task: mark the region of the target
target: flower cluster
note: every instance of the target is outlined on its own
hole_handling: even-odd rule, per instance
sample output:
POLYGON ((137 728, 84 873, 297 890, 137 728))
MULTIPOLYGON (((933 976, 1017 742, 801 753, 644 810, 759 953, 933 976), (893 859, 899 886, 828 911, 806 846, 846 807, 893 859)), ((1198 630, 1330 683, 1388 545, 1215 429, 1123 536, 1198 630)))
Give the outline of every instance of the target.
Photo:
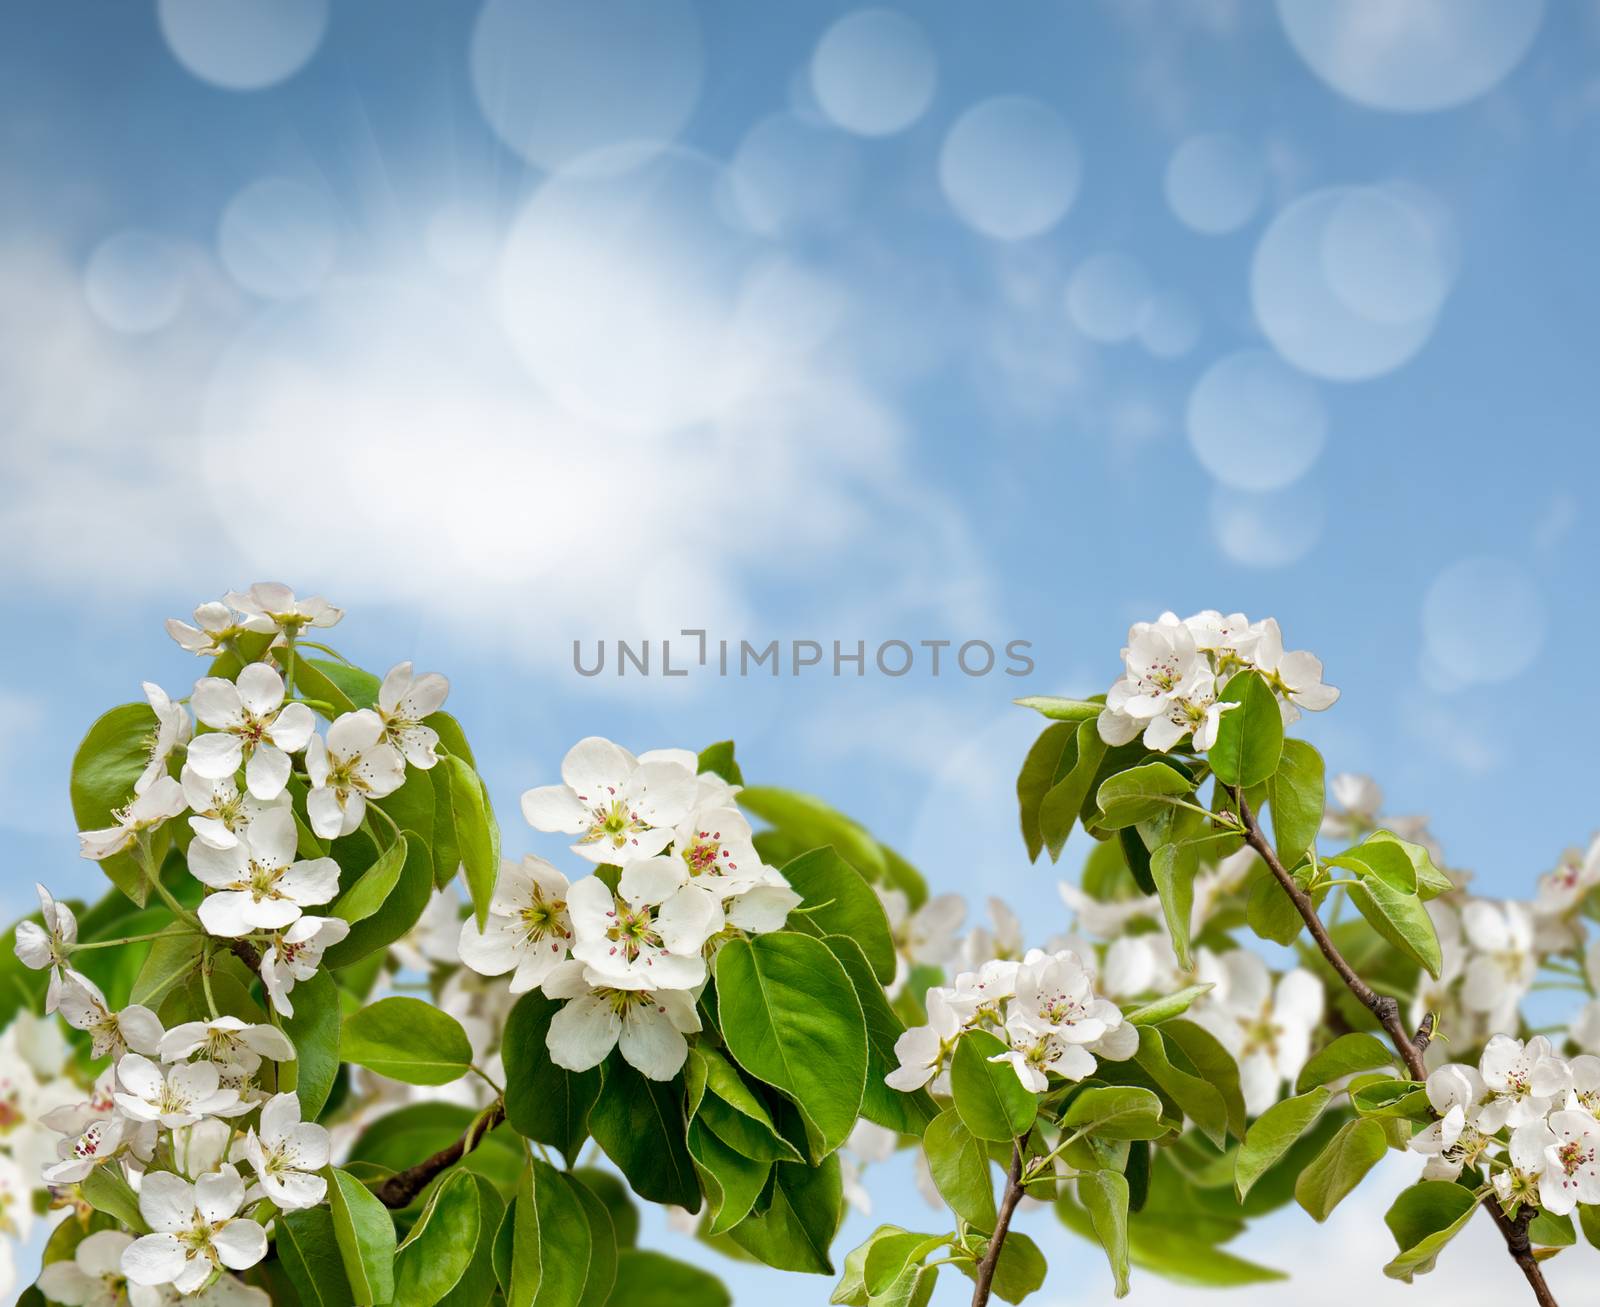
POLYGON ((1037 1094, 1047 1090, 1051 1073, 1074 1082, 1093 1074, 1097 1056, 1116 1061, 1127 1060, 1138 1048, 1138 1030, 1125 1022, 1118 1005, 1094 993, 1094 973, 1075 952, 1031 950, 1020 960, 990 959, 975 970, 959 973, 953 986, 929 988, 924 999, 929 1023, 903 1032, 894 1046, 900 1065, 885 1078, 890 1087, 910 1093, 941 1077, 959 1038, 968 1030, 989 1029, 1007 1046, 988 1060, 1009 1063, 1024 1086, 1037 1094))
POLYGON ((1497 1034, 1487 1042, 1478 1065, 1451 1063, 1433 1069, 1426 1082, 1427 1097, 1438 1118, 1413 1136, 1409 1147, 1428 1158, 1424 1178, 1454 1180, 1468 1167, 1486 1169, 1500 1203, 1513 1214, 1523 1206, 1537 1207, 1558 1216, 1570 1214, 1578 1204, 1600 1205, 1600 1057, 1583 1054, 1568 1060, 1557 1055, 1548 1038, 1536 1035, 1525 1042, 1497 1034))
POLYGON ((1251 624, 1242 614, 1224 615, 1209 609, 1182 620, 1169 611, 1154 622, 1135 623, 1130 629, 1127 646, 1122 650, 1125 672, 1110 688, 1097 726, 1102 739, 1113 745, 1127 744, 1142 733, 1145 746, 1165 753, 1191 735, 1193 749, 1204 752, 1215 743, 1222 714, 1233 706, 1220 697, 1229 680, 1244 669, 1259 672, 1278 696, 1285 724, 1298 720, 1300 710, 1322 711, 1337 701, 1339 691, 1322 683, 1322 663, 1306 651, 1286 652, 1276 619, 1269 618, 1251 624))
POLYGON ((535 829, 574 836, 573 853, 611 870, 571 882, 549 862, 533 856, 505 866, 481 931, 472 919, 461 925, 460 960, 483 976, 510 974, 513 994, 540 987, 548 998, 565 1001, 551 1021, 547 1044, 554 1063, 573 1071, 596 1066, 617 1046, 626 1060, 647 1077, 665 1080, 677 1075, 687 1057, 686 1035, 701 1029, 695 1003, 716 948, 739 932, 760 933, 780 929, 800 899, 777 870, 761 863, 748 822, 734 804, 735 788, 714 774, 697 774, 697 758, 688 750, 656 750, 637 756, 608 740, 590 736, 573 747, 562 762, 562 783, 530 790, 521 798, 524 815, 535 829))

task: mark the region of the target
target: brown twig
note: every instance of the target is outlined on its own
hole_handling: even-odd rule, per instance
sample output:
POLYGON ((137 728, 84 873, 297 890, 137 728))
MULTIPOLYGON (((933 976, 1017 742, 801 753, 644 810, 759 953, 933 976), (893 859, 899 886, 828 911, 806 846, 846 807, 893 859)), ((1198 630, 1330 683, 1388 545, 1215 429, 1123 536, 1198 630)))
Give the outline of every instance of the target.
MULTIPOLYGON (((1422 1055, 1433 1035, 1432 1018, 1425 1019, 1414 1038, 1401 1021, 1399 1004, 1393 997, 1380 995, 1356 974, 1333 942, 1318 915, 1313 899, 1293 879, 1264 835, 1242 792, 1233 791, 1249 845, 1262 859, 1294 905, 1325 959, 1358 1001, 1368 1008, 1386 1031, 1413 1081, 1426 1081, 1428 1072, 1422 1055)), ((1515 1218, 1508 1216, 1492 1195, 1484 1205, 1501 1231, 1509 1253, 1523 1273, 1541 1307, 1558 1307, 1528 1240, 1527 1227, 1532 1212, 1525 1210, 1515 1218)))
POLYGON ((1023 1194, 1022 1179, 1022 1152, 1020 1142, 1014 1141, 1012 1159, 1008 1173, 1006 1186, 998 1212, 995 1229, 989 1240, 984 1256, 977 1265, 971 1307, 985 1307, 989 1303, 992 1284, 1013 1213, 1023 1194))
POLYGON ((504 1101, 498 1099, 476 1119, 462 1137, 425 1160, 384 1180, 373 1192, 386 1207, 393 1209, 405 1208, 422 1191, 433 1178, 456 1163, 505 1119, 504 1101))

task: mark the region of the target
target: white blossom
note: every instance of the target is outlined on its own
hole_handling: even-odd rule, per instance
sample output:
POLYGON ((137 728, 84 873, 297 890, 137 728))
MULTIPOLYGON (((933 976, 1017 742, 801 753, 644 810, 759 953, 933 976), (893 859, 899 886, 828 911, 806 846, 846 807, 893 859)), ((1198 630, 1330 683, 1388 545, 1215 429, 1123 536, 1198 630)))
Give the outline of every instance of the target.
POLYGON ((103 860, 127 849, 146 831, 156 828, 185 811, 187 804, 182 788, 177 781, 169 776, 161 776, 126 806, 111 813, 115 824, 109 827, 79 832, 81 856, 95 860, 103 860))
POLYGON ((191 813, 187 823, 202 842, 218 849, 232 849, 241 837, 247 835, 252 822, 273 807, 288 807, 291 801, 286 790, 270 802, 263 802, 245 791, 241 791, 232 775, 214 779, 203 777, 186 764, 180 777, 184 798, 191 813))
POLYGON ((529 854, 519 864, 504 859, 483 930, 470 915, 459 927, 459 950, 462 963, 480 974, 491 977, 513 972, 509 990, 519 994, 540 986, 553 969, 565 959, 573 941, 573 929, 566 902, 569 884, 565 876, 545 860, 529 854))
POLYGON ((1309 1056, 1311 1035, 1321 1020, 1324 1006, 1323 984, 1310 972, 1297 968, 1286 972, 1274 983, 1264 960, 1250 950, 1232 949, 1219 956, 1203 954, 1199 978, 1215 985, 1193 1008, 1194 1019, 1213 1033, 1239 1063, 1241 1084, 1247 1111, 1256 1116, 1275 1103, 1282 1082, 1293 1082, 1309 1056))
POLYGON ((110 1115, 85 1122, 80 1130, 61 1140, 58 1146, 59 1161, 43 1169, 42 1178, 49 1185, 66 1185, 80 1182, 98 1165, 115 1156, 124 1143, 129 1124, 121 1115, 110 1115))
POLYGON ((305 767, 312 786, 305 804, 312 829, 322 838, 329 839, 350 834, 362 824, 368 798, 381 798, 396 791, 405 780, 405 761, 399 750, 384 740, 384 725, 378 714, 368 708, 341 715, 329 728, 326 740, 313 733, 306 745, 305 767))
POLYGON ((1258 624, 1255 645, 1250 660, 1280 695, 1280 708, 1285 725, 1297 721, 1302 708, 1311 711, 1322 711, 1332 706, 1339 697, 1339 690, 1322 683, 1323 663, 1307 651, 1284 652, 1280 627, 1275 619, 1267 618, 1258 624))
POLYGON ((193 726, 186 708, 180 703, 174 702, 161 687, 151 682, 143 682, 142 687, 157 720, 157 730, 151 741, 149 757, 146 767, 134 786, 135 794, 142 794, 161 777, 167 774, 168 759, 175 748, 187 745, 192 737, 193 726))
POLYGON ((203 1117, 234 1107, 241 1098, 235 1089, 223 1087, 220 1069, 210 1062, 198 1061, 163 1068, 138 1053, 127 1053, 117 1065, 116 1072, 120 1090, 114 1095, 117 1107, 133 1121, 155 1121, 168 1128, 192 1124, 203 1117))
POLYGON ((193 611, 194 626, 172 618, 166 619, 165 630, 184 649, 201 657, 215 658, 229 651, 229 647, 239 635, 247 632, 264 633, 273 630, 270 622, 260 618, 238 616, 226 602, 212 601, 200 605, 193 611))
POLYGON ((1461 1064, 1446 1064, 1431 1071, 1426 1082, 1426 1093, 1437 1119, 1416 1133, 1408 1143, 1411 1150, 1428 1157, 1422 1178, 1433 1180, 1455 1180, 1466 1166, 1473 1165, 1490 1143, 1490 1138, 1478 1128, 1478 1110, 1488 1091, 1477 1069, 1461 1064))
POLYGON ((578 835, 573 851, 592 862, 623 864, 660 853, 672 840, 675 828, 688 814, 698 792, 694 768, 675 758, 643 761, 620 746, 599 737, 587 737, 567 753, 561 768, 563 784, 530 789, 521 797, 524 816, 535 829, 578 835))
POLYGON ((712 898, 683 886, 674 871, 653 861, 632 863, 623 869, 616 895, 597 877, 586 878, 571 887, 566 900, 573 933, 572 956, 587 965, 593 981, 621 988, 688 989, 701 984, 707 973, 702 947, 724 924, 722 911, 712 898))
POLYGON ((594 983, 586 966, 575 960, 560 964, 544 981, 543 990, 549 998, 570 1000, 551 1018, 546 1044, 553 1063, 570 1071, 583 1071, 601 1063, 614 1047, 619 1047, 624 1059, 644 1076, 656 1080, 671 1080, 682 1068, 688 1056, 685 1035, 702 1029, 692 995, 677 989, 622 988, 594 983))
POLYGON ((224 597, 224 602, 240 612, 251 630, 276 630, 281 636, 293 638, 306 628, 330 628, 343 618, 343 610, 333 606, 320 596, 298 599, 289 587, 281 583, 264 582, 254 584, 245 592, 230 591, 224 597))
POLYGON ((1507 1126, 1515 1128, 1545 1117, 1559 1100, 1564 1099, 1571 1082, 1571 1069, 1556 1055, 1550 1042, 1545 1036, 1535 1036, 1524 1042, 1502 1034, 1493 1036, 1485 1046, 1480 1059, 1479 1068, 1489 1099, 1480 1105, 1478 1121, 1483 1132, 1492 1134, 1507 1126))
POLYGON ((422 769, 429 769, 436 765, 439 736, 433 728, 425 724, 425 719, 441 709, 449 693, 449 681, 438 672, 414 676, 412 662, 406 661, 393 667, 381 683, 376 711, 382 723, 384 739, 401 753, 410 765, 422 769))
POLYGON ((330 1134, 323 1126, 302 1121, 298 1097, 293 1093, 281 1093, 270 1099, 261 1109, 259 1132, 252 1127, 244 1142, 244 1152, 266 1196, 283 1211, 298 1210, 318 1205, 326 1194, 326 1180, 318 1173, 330 1160, 330 1134))
POLYGON ((60 1014, 70 1025, 91 1035, 91 1057, 109 1055, 117 1059, 130 1049, 141 1054, 155 1055, 163 1036, 163 1029, 155 1013, 141 1005, 128 1005, 118 1012, 112 1012, 98 986, 81 974, 68 972, 60 996, 60 1014))
POLYGON ((285 703, 285 686, 281 674, 268 663, 251 663, 240 672, 236 683, 219 677, 206 677, 197 682, 190 700, 197 718, 212 731, 194 737, 187 752, 188 765, 203 778, 218 779, 232 775, 244 764, 248 792, 260 800, 270 801, 282 793, 292 770, 290 755, 305 748, 313 732, 314 720, 310 707, 298 702, 285 703))
POLYGON ((158 1307, 162 1297, 152 1288, 129 1284, 121 1266, 122 1253, 133 1243, 133 1236, 120 1230, 103 1229, 88 1235, 78 1243, 71 1258, 52 1262, 43 1267, 37 1281, 38 1288, 50 1301, 72 1307, 158 1307))
POLYGON ((248 1072, 256 1071, 264 1057, 278 1062, 293 1061, 297 1055, 294 1045, 281 1030, 269 1024, 250 1024, 234 1016, 224 1015, 209 1020, 186 1022, 172 1028, 160 1041, 160 1057, 167 1062, 179 1062, 199 1052, 204 1060, 216 1063, 222 1068, 236 1068, 248 1072))
POLYGON ((46 1015, 55 1012, 60 1002, 64 973, 69 973, 68 958, 77 938, 77 924, 75 916, 68 906, 55 900, 44 886, 36 883, 43 925, 25 919, 15 926, 15 954, 26 967, 36 970, 49 969, 50 973, 45 1008, 46 1015))
POLYGON ((265 812, 252 824, 249 835, 228 849, 218 849, 197 840, 190 847, 188 861, 191 872, 213 891, 200 903, 199 916, 208 933, 224 937, 240 937, 254 930, 281 930, 299 918, 303 909, 329 902, 339 890, 339 864, 327 857, 296 862, 297 832, 292 811, 284 807, 265 812))
POLYGON ((244 1199, 244 1185, 236 1169, 228 1165, 192 1184, 169 1172, 153 1172, 145 1176, 139 1195, 141 1215, 153 1232, 136 1240, 122 1253, 122 1268, 132 1282, 149 1287, 170 1283, 182 1294, 200 1289, 215 1268, 246 1269, 264 1259, 268 1246, 265 1228, 250 1219, 236 1217, 244 1199))
POLYGON ((294 1009, 287 995, 297 981, 309 980, 316 972, 325 950, 349 936, 349 924, 342 919, 303 915, 284 930, 275 932, 263 953, 260 970, 264 987, 275 1010, 286 1016, 294 1016, 294 1009))
POLYGON ((904 1093, 921 1089, 938 1075, 963 1023, 943 989, 936 987, 928 990, 924 997, 927 1024, 907 1029, 897 1038, 894 1049, 899 1065, 885 1076, 885 1084, 904 1093))
POLYGON ((1462 908, 1462 927, 1473 952, 1466 964, 1461 1000, 1469 1010, 1488 1014, 1491 1026, 1502 1029, 1514 1026, 1517 1004, 1531 988, 1538 970, 1532 916, 1525 905, 1514 902, 1495 903, 1475 898, 1462 908))

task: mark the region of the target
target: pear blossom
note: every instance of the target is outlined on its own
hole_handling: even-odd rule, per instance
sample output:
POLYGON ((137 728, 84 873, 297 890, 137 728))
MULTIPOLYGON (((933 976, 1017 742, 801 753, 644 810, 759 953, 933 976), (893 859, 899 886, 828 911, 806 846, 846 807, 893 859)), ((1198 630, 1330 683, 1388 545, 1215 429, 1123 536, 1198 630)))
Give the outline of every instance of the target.
POLYGON ((68 956, 77 939, 77 924, 75 916, 69 906, 55 901, 44 885, 36 883, 43 925, 25 919, 15 926, 15 954, 25 967, 36 970, 50 969, 45 1009, 47 1015, 56 1011, 61 999, 64 973, 69 975, 68 956))
POLYGON ((1481 1103, 1478 1115, 1479 1127, 1491 1135, 1507 1125, 1513 1129, 1545 1117, 1558 1102, 1564 1099, 1571 1083, 1571 1068, 1556 1055, 1550 1042, 1545 1036, 1535 1036, 1524 1042, 1502 1034, 1492 1036, 1485 1046, 1480 1059, 1479 1070, 1488 1095, 1487 1101, 1481 1103))
POLYGON ((184 798, 191 813, 188 823, 198 839, 217 849, 233 849, 240 837, 246 835, 253 821, 271 808, 288 806, 291 799, 285 790, 272 801, 264 802, 239 788, 232 775, 214 779, 203 777, 186 764, 180 777, 184 798))
POLYGON ((151 682, 143 682, 142 687, 157 720, 157 730, 151 741, 149 758, 145 769, 134 785, 134 794, 142 794, 158 779, 167 774, 167 762, 174 749, 188 744, 192 736, 193 726, 187 711, 183 705, 172 700, 161 687, 151 682))
POLYGON ((891 1088, 904 1092, 913 1092, 924 1087, 940 1073, 944 1062, 963 1026, 963 1020, 949 1001, 946 991, 934 986, 924 996, 927 1024, 906 1030, 897 1038, 894 1049, 899 1065, 885 1076, 885 1083, 891 1088))
POLYGON ((293 1061, 297 1055, 294 1045, 281 1030, 269 1024, 250 1024, 236 1017, 225 1015, 205 1021, 186 1022, 172 1028, 160 1041, 160 1055, 163 1061, 174 1063, 183 1061, 199 1051, 205 1060, 216 1063, 221 1067, 237 1068, 247 1072, 256 1070, 264 1057, 278 1062, 293 1061))
POLYGON ((1537 925, 1540 945, 1544 951, 1555 952, 1583 944, 1583 931, 1573 921, 1584 901, 1600 884, 1600 837, 1596 837, 1587 850, 1570 848, 1565 851, 1556 867, 1539 878, 1531 911, 1537 925))
POLYGON ((330 1162, 330 1133, 322 1126, 301 1121, 301 1106, 295 1093, 281 1093, 271 1098, 261 1109, 259 1132, 252 1127, 245 1139, 243 1150, 266 1196, 285 1212, 317 1206, 326 1195, 326 1180, 317 1173, 330 1162))
POLYGON ((1262 632, 1262 624, 1251 624, 1243 613, 1223 614, 1216 610, 1204 610, 1183 620, 1194 641, 1196 648, 1219 656, 1219 661, 1225 665, 1252 663, 1262 632))
POLYGON ((254 584, 245 592, 229 591, 223 601, 240 612, 251 630, 276 630, 282 637, 295 638, 304 628, 328 628, 337 624, 345 613, 319 596, 298 599, 289 587, 281 583, 264 582, 254 584))
POLYGON ((786 925, 789 915, 803 900, 778 869, 762 864, 750 879, 752 883, 726 901, 724 911, 728 926, 753 934, 766 933, 782 929, 786 925))
POLYGON ((519 864, 504 859, 483 930, 471 916, 459 926, 460 961, 481 975, 496 976, 511 971, 510 992, 519 994, 538 987, 556 966, 565 960, 573 940, 573 929, 566 902, 569 884, 565 876, 545 860, 529 854, 519 864))
POLYGON ((118 1012, 111 1011, 102 992, 90 979, 75 972, 69 972, 61 991, 59 1008, 63 1018, 74 1028, 88 1032, 91 1037, 91 1056, 98 1058, 108 1054, 117 1059, 130 1049, 144 1055, 155 1055, 162 1039, 163 1029, 155 1013, 141 1005, 128 1005, 118 1012))
POLYGON ((1414 1135, 1409 1142, 1410 1149, 1429 1158, 1421 1178, 1432 1180, 1456 1180, 1466 1166, 1473 1165, 1492 1142, 1491 1137, 1478 1129, 1478 1107, 1489 1092, 1476 1068, 1461 1064, 1446 1064, 1431 1071, 1426 1081, 1426 1094, 1437 1118, 1414 1135))
POLYGON ((1474 952, 1466 964, 1461 1000, 1469 1010, 1490 1014, 1490 1024, 1500 1028, 1514 1026, 1517 1004, 1532 987, 1538 969, 1532 916, 1525 905, 1513 902, 1495 903, 1477 898, 1467 903, 1461 912, 1463 930, 1474 952))
POLYGON ((1266 964, 1256 953, 1234 948, 1214 960, 1221 974, 1209 975, 1203 966, 1201 978, 1220 983, 1193 1006, 1194 1019, 1218 1038, 1239 1063, 1242 1090, 1247 1111, 1256 1116, 1275 1103, 1281 1083, 1294 1080, 1309 1056, 1311 1034, 1321 1020, 1325 1001, 1322 984, 1311 972, 1298 968, 1285 972, 1274 985, 1266 964))
POLYGON ((961 943, 960 960, 967 969, 977 968, 985 959, 1000 958, 1021 958, 1025 952, 1021 921, 1008 905, 998 898, 989 896, 988 906, 995 928, 992 932, 983 925, 977 925, 961 943))
POLYGON ((1014 996, 1022 962, 1015 959, 991 959, 975 970, 957 974, 954 986, 944 990, 945 997, 960 1015, 964 1023, 971 1023, 983 1015, 998 1016, 1002 1004, 1014 996))
POLYGON ((1285 725, 1298 721, 1301 708, 1311 711, 1322 711, 1332 706, 1339 697, 1339 690, 1322 683, 1323 665, 1320 659, 1305 651, 1285 652, 1280 628, 1275 618, 1266 618, 1257 625, 1257 635, 1251 661, 1280 696, 1280 709, 1285 725))
POLYGON ((1540 1205, 1557 1216, 1569 1214, 1578 1203, 1600 1204, 1600 1123, 1586 1111, 1560 1110, 1551 1113, 1547 1122, 1524 1127, 1533 1137, 1541 1128, 1544 1155, 1539 1184, 1540 1205))
POLYGON ((133 1236, 119 1230, 103 1229, 88 1235, 78 1243, 71 1258, 51 1262, 43 1267, 36 1283, 40 1292, 52 1302, 71 1307, 158 1307, 162 1298, 155 1289, 129 1284, 121 1268, 121 1256, 133 1241, 133 1236))
POLYGON ((384 740, 400 752, 411 766, 426 770, 437 764, 438 733, 424 722, 427 717, 440 710, 448 695, 449 681, 438 672, 415 676, 412 663, 408 661, 394 666, 381 682, 376 710, 382 724, 384 740))
POLYGON ((631 863, 623 870, 616 895, 595 876, 572 885, 566 900, 573 933, 572 956, 588 966, 592 980, 620 988, 690 989, 704 981, 707 969, 701 949, 725 925, 722 910, 712 897, 682 885, 674 871, 654 861, 631 863))
POLYGON ((1507 1210, 1513 1212, 1523 1204, 1538 1206, 1540 1202, 1547 1148, 1556 1141, 1554 1133, 1543 1118, 1530 1121, 1512 1131, 1508 1148, 1508 1162, 1490 1178, 1499 1202, 1507 1210))
POLYGON ((197 840, 190 847, 188 860, 191 873, 214 891, 200 903, 199 918, 209 933, 224 937, 240 937, 254 930, 280 930, 298 919, 305 908, 329 902, 339 889, 339 865, 329 857, 296 862, 297 834, 292 810, 278 807, 262 815, 252 824, 248 837, 229 849, 217 849, 197 840))
POLYGON ((405 760, 399 750, 385 741, 383 720, 369 708, 341 715, 329 728, 326 740, 313 733, 306 745, 305 767, 312 786, 306 801, 308 817, 315 834, 328 839, 350 834, 359 827, 365 815, 367 798, 381 798, 397 790, 405 779, 405 760))
POLYGON ((228 651, 234 640, 245 632, 263 633, 272 629, 271 622, 255 617, 240 617, 225 601, 211 601, 200 605, 193 611, 194 626, 169 617, 164 624, 168 634, 184 649, 201 657, 215 658, 228 651))
POLYGON ((297 981, 308 980, 316 973, 325 950, 349 936, 349 924, 341 919, 303 915, 285 929, 274 933, 263 954, 260 969, 263 985, 275 1010, 286 1016, 294 1016, 294 1009, 287 995, 297 981))
POLYGON ((672 840, 675 828, 688 814, 698 792, 694 768, 674 758, 643 761, 620 746, 599 737, 588 737, 576 744, 564 758, 561 769, 563 784, 530 789, 521 797, 524 816, 535 829, 578 835, 573 851, 591 862, 624 864, 660 853, 672 840))
POLYGON ((1600 1057, 1587 1054, 1581 1054, 1570 1060, 1569 1068, 1571 1077, 1566 1105, 1567 1109, 1587 1111, 1592 1115, 1600 1116, 1600 1057))
POLYGON ((205 1116, 234 1106, 240 1098, 236 1090, 222 1087, 220 1068, 209 1062, 199 1061, 162 1068, 138 1053, 128 1053, 117 1063, 116 1076, 121 1089, 114 1095, 118 1109, 134 1121, 155 1121, 168 1128, 191 1124, 205 1116))
POLYGON ((584 1071, 602 1062, 613 1047, 619 1047, 624 1059, 644 1076, 661 1081, 672 1079, 684 1067, 688 1048, 685 1035, 702 1029, 692 995, 678 988, 620 988, 604 983, 595 983, 592 972, 577 960, 560 963, 544 981, 543 988, 547 998, 569 1000, 551 1019, 546 1042, 552 1062, 570 1071, 584 1071))
POLYGON ((1080 928, 1099 938, 1117 938, 1131 922, 1160 916, 1160 900, 1142 895, 1116 900, 1101 900, 1088 895, 1080 886, 1068 881, 1059 881, 1058 892, 1065 906, 1073 913, 1080 928))
POLYGON ((279 672, 268 663, 251 663, 240 672, 236 683, 219 677, 206 677, 197 682, 190 700, 197 718, 212 731, 196 736, 188 746, 187 762, 202 778, 217 779, 233 775, 244 764, 247 790, 257 799, 269 802, 283 791, 293 767, 289 755, 304 749, 313 734, 314 720, 310 707, 298 702, 285 703, 285 684, 279 672))
POLYGON ((74 1134, 61 1140, 58 1145, 59 1161, 42 1169, 42 1178, 49 1185, 66 1185, 81 1182, 98 1165, 116 1156, 126 1141, 130 1123, 118 1113, 88 1121, 74 1134))
POLYGON ((182 788, 173 777, 162 775, 143 792, 137 795, 128 806, 112 813, 115 824, 109 827, 79 832, 81 856, 93 860, 103 860, 127 849, 146 831, 156 828, 185 811, 187 804, 182 788))
POLYGON ((1153 623, 1139 622, 1130 627, 1128 644, 1122 651, 1125 673, 1106 695, 1106 712, 1101 715, 1101 733, 1108 743, 1125 743, 1138 734, 1142 724, 1167 715, 1181 685, 1208 663, 1198 649, 1192 630, 1169 611, 1153 623), (1114 725, 1117 739, 1111 739, 1105 732, 1114 725))
POLYGON ((31 1235, 35 1218, 32 1199, 36 1185, 9 1156, 0 1152, 0 1235, 26 1239, 31 1235))
POLYGON ((1068 950, 1049 955, 1032 949, 1017 970, 1008 1007, 1008 1025, 1012 1014, 1019 1014, 1027 1022, 1051 1032, 1067 1043, 1084 1046, 1112 1060, 1127 1060, 1139 1046, 1137 1029, 1123 1022, 1121 1011, 1115 1003, 1094 993, 1092 974, 1078 955, 1068 950))
POLYGON ((1045 1093, 1049 1087, 1048 1072, 1072 1081, 1079 1081, 1092 1074, 1097 1066, 1096 1058, 1083 1045, 1067 1039, 1059 1029, 1040 1025, 1020 1012, 1008 1016, 1003 1031, 1007 1049, 990 1057, 988 1061, 1009 1063, 1023 1086, 1032 1093, 1045 1093))
POLYGON ((136 1240, 122 1253, 122 1268, 132 1283, 148 1286, 169 1284, 185 1295, 199 1289, 219 1266, 237 1270, 253 1266, 265 1257, 268 1245, 265 1228, 251 1219, 236 1217, 244 1199, 244 1185, 235 1167, 225 1164, 219 1171, 200 1178, 192 1184, 168 1172, 152 1172, 145 1177, 139 1195, 141 1215, 153 1232, 136 1240))

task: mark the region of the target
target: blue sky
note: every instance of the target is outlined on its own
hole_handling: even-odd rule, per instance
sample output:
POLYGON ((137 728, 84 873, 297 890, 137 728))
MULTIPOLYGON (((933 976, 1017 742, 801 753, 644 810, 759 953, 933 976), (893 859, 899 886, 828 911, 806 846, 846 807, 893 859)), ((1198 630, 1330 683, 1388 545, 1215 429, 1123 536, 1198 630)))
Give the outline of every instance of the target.
MULTIPOLYGON (((0 12, 0 270, 0 544, 8 638, 0 648, 0 819, 10 852, 3 906, 22 911, 33 879, 88 893, 66 801, 66 764, 93 715, 154 679, 176 691, 198 670, 159 626, 228 588, 278 577, 350 608, 338 645, 375 669, 407 657, 447 673, 515 848, 535 847, 515 808, 581 734, 606 733, 636 748, 736 737, 749 778, 822 793, 914 858, 938 887, 1002 895, 1058 927, 1053 871, 1026 866, 1010 808, 1011 779, 1034 728, 1011 695, 1104 689, 1130 620, 1211 606, 1279 617, 1291 646, 1315 649, 1345 699, 1306 729, 1335 767, 1373 771, 1398 809, 1430 811, 1449 855, 1488 891, 1514 894, 1596 824, 1587 765, 1593 599, 1594 367, 1600 19, 1592 8, 1527 0, 1212 0, 1011 6, 650 3, 183 0, 57 3, 0 12), (668 638, 685 626, 736 639, 1032 641, 1033 676, 582 678, 570 670, 572 640, 668 638)), ((746 1295, 784 1302, 771 1277, 732 1271, 746 1295)), ((918 1212, 886 1174, 882 1206, 910 1222, 918 1212)))

